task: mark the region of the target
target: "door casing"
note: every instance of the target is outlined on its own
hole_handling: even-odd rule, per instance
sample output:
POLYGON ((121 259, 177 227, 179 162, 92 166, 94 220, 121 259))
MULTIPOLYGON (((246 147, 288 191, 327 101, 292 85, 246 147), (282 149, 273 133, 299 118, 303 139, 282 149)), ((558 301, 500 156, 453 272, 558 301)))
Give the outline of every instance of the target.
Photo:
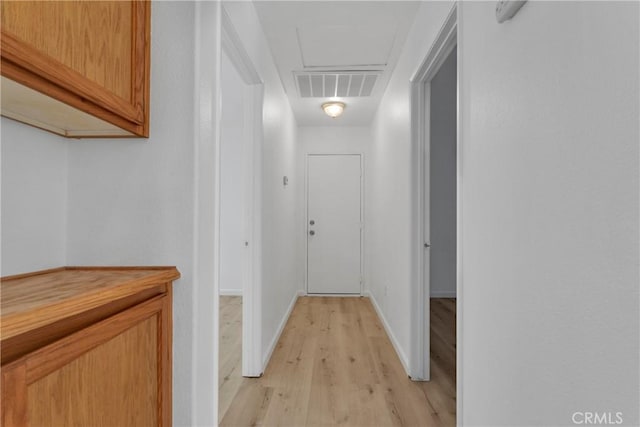
MULTIPOLYGON (((461 272, 462 222, 462 211, 461 196, 462 192, 461 165, 461 111, 460 107, 461 55, 458 39, 460 8, 454 3, 432 46, 411 79, 412 187, 412 215, 411 270, 411 345, 409 361, 409 374, 412 380, 423 381, 430 379, 430 310, 429 306, 430 288, 428 279, 428 267, 425 243, 429 242, 428 230, 425 226, 429 213, 428 180, 428 157, 430 142, 429 108, 430 100, 430 83, 454 47, 458 46, 457 55, 457 151, 456 167, 457 171, 457 221, 456 277, 457 299, 457 307, 462 307, 462 276, 461 272)), ((457 329, 456 334, 457 404, 457 424, 462 426, 461 362, 462 346, 462 310, 456 309, 457 329)))

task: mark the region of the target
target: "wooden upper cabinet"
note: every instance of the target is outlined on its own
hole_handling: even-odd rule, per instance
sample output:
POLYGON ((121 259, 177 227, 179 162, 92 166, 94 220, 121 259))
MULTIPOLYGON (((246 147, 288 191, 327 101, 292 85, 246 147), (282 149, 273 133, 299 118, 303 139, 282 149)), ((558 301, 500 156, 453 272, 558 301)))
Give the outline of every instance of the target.
POLYGON ((150 1, 10 1, 2 0, 1 5, 1 41, 2 115, 68 137, 148 136, 149 128, 150 1))

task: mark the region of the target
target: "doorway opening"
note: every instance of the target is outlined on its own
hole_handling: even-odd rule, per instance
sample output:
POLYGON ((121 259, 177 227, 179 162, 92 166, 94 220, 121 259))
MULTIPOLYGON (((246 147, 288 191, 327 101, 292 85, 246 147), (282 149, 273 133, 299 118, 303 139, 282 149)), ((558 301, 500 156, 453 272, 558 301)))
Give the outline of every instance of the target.
POLYGON ((220 173, 220 245, 219 282, 220 286, 219 307, 219 408, 220 420, 224 414, 242 379, 242 319, 243 295, 249 267, 248 244, 246 230, 247 203, 246 162, 245 154, 247 150, 248 140, 244 124, 245 119, 246 85, 223 50, 221 65, 221 88, 223 104, 221 118, 220 173))
MULTIPOLYGON (((457 161, 457 121, 456 117, 457 97, 457 49, 454 47, 429 83, 429 144, 425 153, 425 193, 424 241, 430 246, 425 249, 425 284, 429 290, 429 368, 430 380, 444 384, 444 388, 455 403, 456 371, 456 298, 457 294, 456 283, 457 225, 456 220, 457 190, 457 161)), ((452 403, 449 411, 455 414, 455 404, 452 403)))
POLYGON ((222 419, 231 401, 236 394, 244 377, 261 377, 264 368, 261 355, 261 279, 262 275, 261 256, 261 190, 263 85, 223 7, 221 11, 222 30, 221 87, 222 108, 221 112, 220 133, 219 235, 218 263, 219 267, 219 302, 218 407, 218 420, 222 419))
POLYGON ((414 193, 413 215, 412 302, 412 344, 410 362, 410 375, 413 380, 444 383, 452 398, 452 413, 461 414, 460 375, 460 347, 461 291, 462 287, 460 271, 461 213, 460 199, 461 181, 459 174, 460 155, 459 106, 458 21, 458 9, 454 5, 430 50, 412 80, 412 135, 414 155, 413 171, 414 193))

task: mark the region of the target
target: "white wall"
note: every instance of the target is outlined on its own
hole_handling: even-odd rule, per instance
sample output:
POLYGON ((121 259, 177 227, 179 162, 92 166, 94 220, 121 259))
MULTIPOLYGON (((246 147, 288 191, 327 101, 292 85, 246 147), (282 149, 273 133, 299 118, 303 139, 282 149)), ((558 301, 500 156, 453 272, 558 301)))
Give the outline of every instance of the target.
POLYGON ((456 297, 456 259, 457 219, 456 202, 457 192, 456 155, 457 133, 457 52, 455 48, 449 55, 430 83, 430 121, 429 164, 430 230, 429 241, 431 245, 430 251, 429 282, 431 297, 456 297))
POLYGON ((243 288, 243 279, 246 268, 247 247, 243 244, 247 239, 245 227, 245 181, 246 167, 244 158, 252 123, 245 123, 245 110, 249 101, 246 97, 246 85, 225 53, 223 51, 221 67, 221 82, 222 104, 221 127, 221 178, 220 249, 220 294, 229 295, 241 295, 243 288))
POLYGON ((624 425, 639 425, 639 246, 639 68, 640 4, 604 2, 528 2, 513 20, 499 26, 494 19, 494 2, 462 3, 460 49, 462 72, 462 188, 463 335, 462 358, 463 419, 466 425, 571 425, 573 411, 623 412, 624 425))
MULTIPOLYGON (((176 265, 183 277, 174 284, 173 416, 175 425, 191 424, 192 408, 194 317, 194 212, 195 208, 194 195, 194 73, 194 26, 196 19, 193 2, 156 2, 152 8, 150 139, 79 140, 69 142, 68 260, 69 264, 108 265, 176 265)), ((215 327, 212 323, 209 327, 212 335, 215 327)))
POLYGON ((176 265, 183 277, 175 282, 173 312, 173 425, 212 425, 216 419, 217 374, 215 337, 217 333, 217 306, 214 289, 215 276, 214 219, 218 118, 220 31, 219 3, 184 2, 155 2, 152 10, 151 59, 151 127, 149 139, 126 139, 66 140, 39 130, 2 119, 2 275, 68 264, 83 265, 176 265))
MULTIPOLYGON (((368 183, 369 148, 372 144, 372 135, 370 127, 350 126, 337 126, 333 127, 315 126, 300 126, 298 130, 298 143, 300 147, 298 163, 297 179, 301 184, 298 189, 298 203, 303 217, 305 212, 306 200, 306 154, 361 154, 364 159, 364 189, 365 193, 364 208, 364 217, 365 225, 363 255, 365 262, 364 276, 365 280, 365 291, 368 287, 368 268, 366 263, 368 254, 367 221, 368 214, 366 194, 368 183)), ((306 218, 301 217, 299 245, 301 253, 304 257, 306 253, 307 226, 306 218)), ((305 258, 302 258, 302 283, 306 283, 304 267, 305 258)), ((325 114, 319 109, 318 114, 325 114)))
POLYGON ((387 324, 402 361, 407 367, 410 348, 410 272, 411 214, 410 210, 412 195, 411 191, 410 88, 409 81, 428 51, 452 5, 452 2, 423 2, 417 12, 416 18, 373 122, 373 142, 370 152, 370 174, 367 194, 368 206, 368 237, 370 250, 369 265, 369 289, 387 324))
MULTIPOLYGON (((158 2, 152 9, 151 128, 149 139, 116 139, 64 142, 68 147, 68 178, 66 210, 67 232, 67 257, 50 261, 55 264, 126 265, 176 265, 183 275, 174 285, 174 329, 173 416, 175 425, 214 424, 217 388, 215 359, 216 309, 214 290, 215 247, 213 243, 216 173, 215 169, 219 71, 216 54, 220 52, 218 3, 158 2)), ((301 288, 302 263, 296 231, 301 215, 296 198, 298 182, 292 178, 288 187, 282 187, 282 176, 295 177, 297 153, 296 124, 252 4, 243 2, 229 4, 229 13, 250 56, 264 82, 263 194, 263 355, 268 355, 292 302, 301 288)), ((41 266, 10 267, 11 272, 49 266, 43 262, 41 266)), ((36 139, 45 134, 29 128, 25 134, 36 139)), ((64 254, 64 238, 59 237, 62 249, 57 253, 64 254)), ((7 215, 3 198, 3 215, 7 215)))
POLYGON ((304 185, 296 179, 298 148, 296 134, 296 123, 273 60, 254 6, 251 2, 225 2, 224 6, 250 59, 264 84, 262 188, 262 263, 263 267, 262 282, 262 324, 263 356, 267 357, 275 344, 278 332, 286 320, 286 314, 298 292, 302 289, 301 270, 303 259, 300 251, 298 233, 301 213, 297 203, 298 186, 304 185), (285 187, 282 182, 283 176, 289 176, 289 185, 285 187))
MULTIPOLYGON (((571 425, 574 411, 614 412, 622 411, 625 425, 638 425, 638 366, 639 284, 638 262, 639 134, 638 3, 582 2, 528 2, 513 20, 501 25, 495 22, 495 1, 462 3, 459 42, 462 141, 460 174, 462 181, 462 293, 458 295, 462 333, 459 337, 461 395, 459 421, 465 425, 571 425)), ((424 58, 448 12, 451 3, 423 3, 374 122, 372 218, 371 290, 403 352, 409 352, 409 332, 410 116, 409 79, 424 58), (385 296, 384 286, 395 289, 385 296)))
POLYGON ((2 117, 1 122, 1 216, 2 220, 1 259, 0 275, 5 276, 66 265, 67 199, 67 147, 64 138, 2 117))

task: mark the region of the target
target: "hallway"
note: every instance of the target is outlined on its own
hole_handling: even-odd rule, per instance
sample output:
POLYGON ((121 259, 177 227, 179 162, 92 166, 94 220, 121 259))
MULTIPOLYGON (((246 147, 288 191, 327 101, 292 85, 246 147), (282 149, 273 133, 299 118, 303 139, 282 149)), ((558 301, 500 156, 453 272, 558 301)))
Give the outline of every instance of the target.
MULTIPOLYGON (((368 298, 300 297, 297 302, 263 377, 256 379, 242 379, 237 392, 225 413, 227 404, 221 404, 221 426, 295 426, 336 425, 361 426, 447 426, 455 424, 455 299, 432 299, 432 382, 412 382, 407 376, 368 298)), ((230 307, 220 308, 229 312, 230 307)))

